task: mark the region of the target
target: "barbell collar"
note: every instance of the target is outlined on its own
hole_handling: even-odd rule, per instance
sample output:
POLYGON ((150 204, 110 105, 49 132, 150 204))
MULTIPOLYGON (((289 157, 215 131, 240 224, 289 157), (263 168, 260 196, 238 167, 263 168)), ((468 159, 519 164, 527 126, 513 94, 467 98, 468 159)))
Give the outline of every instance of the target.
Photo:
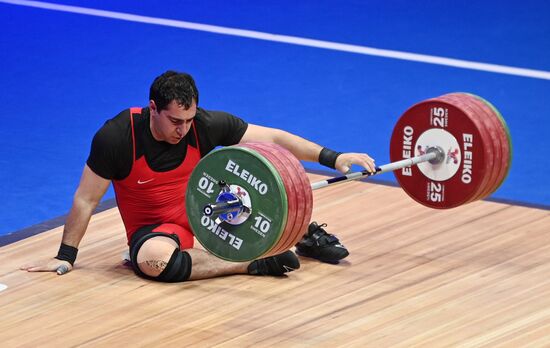
POLYGON ((241 200, 237 199, 229 201, 216 203, 214 204, 208 204, 203 208, 203 212, 205 216, 211 216, 215 214, 217 215, 232 212, 239 212, 243 207, 241 200))

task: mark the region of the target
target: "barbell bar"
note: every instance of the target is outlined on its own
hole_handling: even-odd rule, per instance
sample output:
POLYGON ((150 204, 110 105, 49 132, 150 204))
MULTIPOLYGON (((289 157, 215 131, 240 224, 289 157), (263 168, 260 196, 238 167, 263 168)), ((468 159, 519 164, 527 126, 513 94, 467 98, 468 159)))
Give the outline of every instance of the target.
MULTIPOLYGON (((443 150, 437 147, 433 147, 428 149, 426 154, 407 159, 402 160, 375 167, 375 172, 365 170, 349 173, 344 175, 312 183, 310 188, 313 190, 324 188, 332 185, 376 175, 415 165, 424 162, 429 162, 433 164, 437 164, 442 162, 445 156, 443 150)), ((239 213, 245 206, 239 197, 232 195, 219 202, 210 204, 206 204, 203 210, 204 215, 211 216, 215 214, 222 215, 222 221, 233 220, 234 215, 239 213), (229 214, 231 216, 223 216, 229 214)), ((219 183, 220 186, 224 185, 223 181, 219 183)))

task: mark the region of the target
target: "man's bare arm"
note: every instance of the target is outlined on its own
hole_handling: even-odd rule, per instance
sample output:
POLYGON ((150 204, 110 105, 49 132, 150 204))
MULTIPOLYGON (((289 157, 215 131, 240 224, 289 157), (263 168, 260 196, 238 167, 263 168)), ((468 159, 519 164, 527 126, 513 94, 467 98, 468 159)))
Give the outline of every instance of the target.
MULTIPOLYGON (((65 224, 62 240, 62 244, 72 247, 77 248, 85 233, 92 214, 109 186, 110 181, 101 177, 96 174, 86 165, 84 168, 79 186, 74 196, 73 203, 65 224)), ((68 261, 60 260, 56 258, 43 259, 31 262, 22 266, 21 269, 33 272, 36 271, 57 271, 61 274, 71 270, 72 266, 68 261), (60 267, 65 267, 61 272, 59 271, 60 267)))
MULTIPOLYGON (((265 127, 249 124, 247 130, 240 141, 241 143, 250 142, 270 142, 275 143, 284 147, 294 154, 298 159, 313 162, 318 162, 320 153, 323 147, 310 141, 298 136, 282 130, 274 128, 265 127)), ((370 171, 375 171, 375 167, 374 160, 368 155, 364 153, 342 153, 336 159, 334 166, 336 169, 344 173, 348 171, 353 164, 359 165, 370 171)))

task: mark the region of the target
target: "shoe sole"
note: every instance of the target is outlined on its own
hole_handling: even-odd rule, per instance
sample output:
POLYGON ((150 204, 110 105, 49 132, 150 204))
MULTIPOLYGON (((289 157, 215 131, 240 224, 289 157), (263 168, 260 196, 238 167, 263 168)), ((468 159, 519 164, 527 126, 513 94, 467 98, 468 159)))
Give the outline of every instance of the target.
POLYGON ((333 264, 337 264, 343 259, 349 255, 349 254, 337 260, 330 259, 326 259, 321 257, 316 257, 309 255, 304 254, 296 250, 296 254, 301 256, 303 257, 315 259, 321 261, 325 263, 333 264))

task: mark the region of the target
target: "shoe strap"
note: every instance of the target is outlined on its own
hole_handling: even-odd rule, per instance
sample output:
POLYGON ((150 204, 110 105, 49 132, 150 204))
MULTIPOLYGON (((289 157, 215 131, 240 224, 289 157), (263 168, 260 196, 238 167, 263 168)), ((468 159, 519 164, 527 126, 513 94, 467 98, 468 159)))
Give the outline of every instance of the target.
POLYGON ((325 231, 319 231, 319 230, 312 234, 312 236, 318 246, 322 246, 327 245, 336 244, 340 243, 337 237, 331 234, 329 234, 325 231))

